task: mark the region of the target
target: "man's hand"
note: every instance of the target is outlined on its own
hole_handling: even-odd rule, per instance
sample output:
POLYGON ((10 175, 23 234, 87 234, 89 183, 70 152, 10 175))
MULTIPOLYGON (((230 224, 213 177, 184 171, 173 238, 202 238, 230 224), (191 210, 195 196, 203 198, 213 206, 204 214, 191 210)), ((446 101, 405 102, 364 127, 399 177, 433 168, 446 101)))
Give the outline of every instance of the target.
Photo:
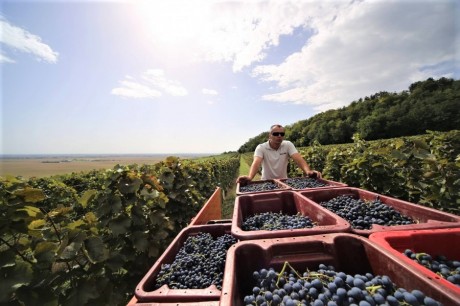
POLYGON ((312 178, 322 178, 322 176, 321 172, 313 170, 311 170, 306 172, 305 176, 312 178))
POLYGON ((248 176, 239 176, 236 181, 236 183, 245 184, 247 184, 250 180, 251 182, 251 178, 248 176))

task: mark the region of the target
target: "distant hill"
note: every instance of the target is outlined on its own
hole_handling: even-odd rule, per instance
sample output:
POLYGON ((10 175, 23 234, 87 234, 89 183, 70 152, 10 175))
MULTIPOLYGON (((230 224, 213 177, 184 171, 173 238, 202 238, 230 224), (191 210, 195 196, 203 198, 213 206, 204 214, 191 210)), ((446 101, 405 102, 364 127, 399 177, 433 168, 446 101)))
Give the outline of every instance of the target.
MULTIPOLYGON (((358 100, 343 108, 325 111, 307 119, 299 121, 291 125, 286 126, 286 139, 290 140, 298 147, 308 146, 315 140, 324 145, 331 144, 347 143, 352 142, 353 133, 359 133, 364 140, 371 140, 424 134, 427 130, 438 131, 447 131, 460 128, 460 80, 445 78, 437 79, 429 78, 424 81, 415 82, 409 86, 408 90, 398 93, 392 93, 383 91, 358 100)), ((258 144, 267 140, 269 132, 264 132, 250 139, 238 149, 239 153, 254 151, 258 144)))

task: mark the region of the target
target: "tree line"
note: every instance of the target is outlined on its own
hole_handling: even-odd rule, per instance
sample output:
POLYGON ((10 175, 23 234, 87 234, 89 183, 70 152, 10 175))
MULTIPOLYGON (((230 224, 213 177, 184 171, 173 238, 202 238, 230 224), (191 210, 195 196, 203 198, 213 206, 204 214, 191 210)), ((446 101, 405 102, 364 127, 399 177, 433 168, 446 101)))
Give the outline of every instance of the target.
MULTIPOLYGON (((437 80, 431 78, 411 84, 407 90, 397 93, 382 91, 373 95, 354 101, 348 106, 320 113, 305 120, 301 120, 291 125, 286 126, 286 138, 293 142, 297 147, 306 147, 316 141, 324 145, 330 144, 351 143, 353 134, 358 133, 364 140, 372 140, 424 134, 427 130, 438 131, 448 131, 460 128, 460 81, 444 77, 437 80)), ((267 140, 269 132, 264 132, 248 140, 238 149, 238 153, 253 152, 258 144, 267 140)))

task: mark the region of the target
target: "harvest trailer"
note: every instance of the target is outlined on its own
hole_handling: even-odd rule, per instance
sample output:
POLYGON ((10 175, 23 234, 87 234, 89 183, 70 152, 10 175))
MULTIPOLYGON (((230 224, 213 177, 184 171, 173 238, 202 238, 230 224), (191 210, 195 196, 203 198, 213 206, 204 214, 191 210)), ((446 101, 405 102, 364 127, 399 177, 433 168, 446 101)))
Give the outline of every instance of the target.
POLYGON ((272 180, 270 191, 259 187, 268 181, 254 181, 253 191, 246 191, 238 184, 232 219, 222 219, 222 189, 218 187, 186 228, 179 233, 138 284, 129 305, 179 306, 302 305, 368 305, 460 305, 460 216, 455 215, 339 183, 323 180, 321 187, 290 186, 286 180, 272 180), (448 276, 431 270, 417 259, 429 259, 429 255, 441 255, 456 267, 450 268, 448 276), (291 225, 299 223, 297 217, 310 221, 294 229, 291 225), (268 219, 271 227, 265 224, 260 228, 254 228, 268 219), (406 250, 411 250, 412 259, 405 254, 406 250), (201 286, 212 279, 212 285, 201 286), (209 260, 202 263, 198 262, 199 258, 209 260), (284 223, 291 224, 283 228, 284 223))

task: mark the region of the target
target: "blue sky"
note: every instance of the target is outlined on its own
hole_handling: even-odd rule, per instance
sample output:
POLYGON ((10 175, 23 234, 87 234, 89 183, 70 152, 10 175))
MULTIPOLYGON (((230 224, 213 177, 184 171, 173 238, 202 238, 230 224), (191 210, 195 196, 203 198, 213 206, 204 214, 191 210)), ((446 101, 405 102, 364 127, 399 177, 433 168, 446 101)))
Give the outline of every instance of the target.
POLYGON ((274 123, 288 125, 326 110, 345 106, 353 101, 380 91, 400 92, 416 81, 442 77, 459 78, 460 38, 459 1, 450 0, 346 1, 194 1, 5 1, 1 2, 0 23, 1 113, 0 154, 181 153, 217 153, 236 150, 249 139, 268 129, 274 123))

